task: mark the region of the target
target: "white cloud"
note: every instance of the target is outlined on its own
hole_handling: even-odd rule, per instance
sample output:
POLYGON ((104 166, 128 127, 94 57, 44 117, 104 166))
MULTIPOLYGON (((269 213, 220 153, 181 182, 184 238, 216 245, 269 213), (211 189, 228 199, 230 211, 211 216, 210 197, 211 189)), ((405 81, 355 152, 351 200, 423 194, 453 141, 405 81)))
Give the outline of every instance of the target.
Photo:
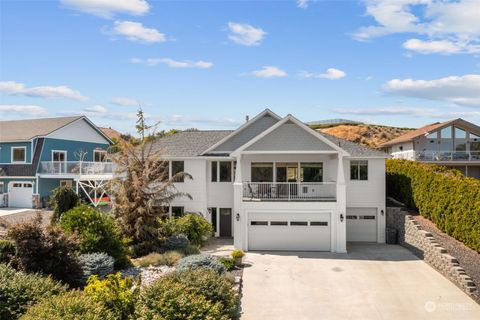
POLYGON ((164 64, 171 68, 187 68, 208 69, 213 67, 214 63, 201 60, 196 61, 186 60, 181 61, 168 58, 148 58, 144 60, 137 58, 132 58, 130 61, 135 64, 144 64, 150 66, 155 66, 159 64, 164 64))
POLYGON ((142 23, 129 21, 115 21, 113 29, 111 33, 115 35, 119 35, 124 36, 130 41, 136 41, 140 42, 149 43, 166 42, 166 36, 154 28, 150 28, 144 27, 142 23))
POLYGON ((80 94, 80 92, 72 89, 66 86, 40 86, 27 88, 23 83, 19 83, 14 81, 0 81, 0 92, 13 95, 23 95, 31 97, 54 98, 65 98, 80 101, 84 101, 88 99, 88 98, 80 94))
POLYGON ((480 107, 480 75, 474 74, 461 76, 451 76, 432 80, 394 79, 389 81, 383 86, 383 90, 388 93, 396 95, 410 97, 449 102, 461 106, 480 107))
POLYGON ((145 14, 149 11, 150 7, 147 1, 143 0, 60 0, 61 4, 72 9, 91 14, 105 18, 112 18, 116 14, 128 14, 137 16, 145 14))
POLYGON ((138 100, 126 97, 115 97, 111 99, 111 103, 121 106, 139 106, 140 104, 140 102, 138 100))
POLYGON ((242 45, 249 46, 259 45, 262 40, 267 33, 260 28, 253 27, 252 25, 239 23, 229 22, 228 27, 230 32, 229 39, 235 43, 242 45))
POLYGON ((434 0, 366 0, 366 14, 374 18, 377 24, 360 28, 353 36, 358 40, 365 40, 396 33, 416 33, 425 37, 427 39, 408 41, 404 44, 405 49, 416 51, 424 54, 441 53, 451 54, 456 53, 480 53, 480 13, 478 0, 460 0, 456 1, 434 0))
POLYGON ((48 115, 47 111, 42 107, 41 106, 33 105, 0 105, 0 115, 4 116, 8 116, 17 115, 25 117, 25 116, 34 118, 48 115))
POLYGON ((339 114, 343 114, 363 116, 398 116, 403 115, 414 116, 429 117, 432 113, 437 111, 437 109, 429 108, 408 107, 398 106, 386 106, 388 107, 366 108, 338 108, 331 110, 339 114))
POLYGON ((214 118, 199 116, 192 116, 175 114, 169 116, 153 117, 158 120, 159 120, 162 125, 179 128, 202 128, 207 127, 234 128, 238 127, 243 122, 230 118, 214 118))
POLYGON ((341 70, 333 68, 328 68, 325 73, 320 73, 310 72, 306 71, 300 72, 299 76, 302 78, 322 78, 331 80, 335 80, 340 79, 346 76, 345 72, 341 70))
POLYGON ((307 8, 309 4, 309 0, 297 0, 297 7, 304 9, 306 9, 307 8))
POLYGON ((93 114, 104 114, 108 112, 107 108, 103 107, 105 106, 98 105, 94 105, 94 106, 84 108, 83 110, 86 112, 93 114))
POLYGON ((280 77, 285 77, 289 74, 283 70, 275 66, 265 66, 260 70, 252 71, 251 74, 257 77, 267 78, 280 77))

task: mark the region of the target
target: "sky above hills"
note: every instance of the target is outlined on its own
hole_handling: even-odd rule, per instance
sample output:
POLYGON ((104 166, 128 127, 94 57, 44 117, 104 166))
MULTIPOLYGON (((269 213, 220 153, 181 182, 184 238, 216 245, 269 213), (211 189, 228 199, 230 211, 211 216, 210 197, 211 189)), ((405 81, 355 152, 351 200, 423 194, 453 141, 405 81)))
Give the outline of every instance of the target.
POLYGON ((356 1, 175 1, 105 0, 15 1, 0 1, 0 119, 10 119, 85 114, 99 125, 134 132, 135 111, 140 105, 152 122, 161 121, 161 129, 178 128, 223 129, 236 127, 244 121, 246 115, 254 116, 266 107, 283 116, 290 113, 306 122, 332 118, 341 118, 406 127, 417 127, 432 122, 461 117, 480 125, 480 0, 378 0, 356 1))

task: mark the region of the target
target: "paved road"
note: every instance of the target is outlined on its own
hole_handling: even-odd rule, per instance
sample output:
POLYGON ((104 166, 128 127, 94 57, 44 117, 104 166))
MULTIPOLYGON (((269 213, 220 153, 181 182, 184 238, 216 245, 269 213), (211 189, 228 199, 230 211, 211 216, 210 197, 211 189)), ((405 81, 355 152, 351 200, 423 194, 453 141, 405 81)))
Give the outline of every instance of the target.
POLYGON ((480 306, 443 276, 401 246, 371 244, 349 246, 349 254, 317 253, 304 253, 248 252, 245 262, 252 265, 244 269, 242 307, 242 320, 322 319, 353 319, 357 320, 370 319, 480 319, 480 306))

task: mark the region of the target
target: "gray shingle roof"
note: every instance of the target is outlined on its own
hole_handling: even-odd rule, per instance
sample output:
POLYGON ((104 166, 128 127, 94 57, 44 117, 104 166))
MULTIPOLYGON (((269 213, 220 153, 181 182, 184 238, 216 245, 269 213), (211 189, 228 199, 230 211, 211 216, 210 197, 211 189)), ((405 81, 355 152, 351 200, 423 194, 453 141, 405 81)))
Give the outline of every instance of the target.
MULTIPOLYGON (((156 151, 162 150, 165 156, 174 157, 193 157, 201 155, 204 151, 231 133, 232 131, 226 130, 224 131, 202 131, 180 132, 171 136, 166 137, 159 139, 154 142, 153 150, 156 151)), ((386 153, 376 150, 330 135, 321 132, 323 136, 342 148, 354 157, 389 157, 386 153)))
POLYGON ((0 121, 0 142, 26 141, 38 136, 44 136, 72 122, 82 118, 82 116, 75 116, 73 117, 64 117, 50 118, 34 119, 22 120, 0 121))

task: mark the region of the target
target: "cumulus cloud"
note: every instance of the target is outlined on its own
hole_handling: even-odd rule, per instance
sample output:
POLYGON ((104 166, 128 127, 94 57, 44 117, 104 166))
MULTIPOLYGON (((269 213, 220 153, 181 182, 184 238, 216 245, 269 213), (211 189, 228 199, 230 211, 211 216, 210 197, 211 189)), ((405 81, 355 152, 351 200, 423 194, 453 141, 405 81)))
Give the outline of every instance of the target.
POLYGON ((135 64, 144 64, 150 66, 155 66, 159 64, 164 64, 171 68, 187 68, 208 69, 213 67, 214 63, 201 60, 196 61, 186 60, 176 60, 168 58, 149 58, 145 59, 133 58, 130 61, 135 64))
POLYGON ((320 78, 332 80, 340 79, 346 76, 345 72, 341 70, 333 68, 328 68, 325 73, 319 73, 304 71, 299 74, 300 78, 320 78))
POLYGON ((384 84, 383 89, 386 93, 401 96, 448 102, 461 106, 480 107, 480 75, 474 74, 461 76, 452 76, 431 80, 397 79, 391 80, 384 84))
POLYGON ((311 1, 307 0, 297 0, 297 7, 304 9, 305 9, 309 6, 309 2, 311 1))
POLYGON ((114 97, 111 99, 111 103, 116 105, 123 106, 139 106, 140 104, 140 102, 138 100, 126 97, 114 97))
POLYGON ((353 35, 356 40, 367 40, 390 34, 401 33, 414 33, 424 36, 426 39, 411 39, 404 43, 404 48, 424 54, 439 53, 449 54, 460 53, 480 53, 480 13, 478 0, 461 0, 455 1, 433 0, 366 0, 366 15, 373 17, 376 22, 375 24, 363 27, 356 31, 353 35))
POLYGON ((69 8, 104 18, 112 18, 116 14, 128 14, 138 16, 143 15, 149 11, 150 7, 147 1, 143 0, 60 0, 61 4, 69 8))
POLYGON ((5 117, 14 115, 30 117, 34 118, 38 117, 42 117, 48 115, 48 113, 43 107, 35 105, 0 105, 0 115, 5 116, 5 117))
POLYGON ((22 95, 31 97, 52 98, 63 98, 75 100, 80 101, 84 101, 88 99, 88 98, 80 94, 80 92, 72 89, 66 86, 48 86, 26 87, 25 84, 12 81, 0 81, 0 92, 12 95, 22 95))
POLYGON ((103 107, 105 106, 98 105, 94 105, 94 106, 84 108, 83 110, 86 112, 94 114, 103 114, 108 112, 107 108, 103 107))
POLYGON ((265 66, 260 70, 252 71, 251 74, 256 77, 267 78, 281 77, 285 77, 289 74, 283 70, 275 66, 265 66))
POLYGON ((146 43, 157 43, 166 41, 166 36, 154 28, 149 28, 145 27, 142 23, 129 21, 115 21, 113 28, 110 33, 114 35, 118 35, 126 37, 130 41, 146 43))
POLYGON ((267 33, 263 30, 261 28, 257 28, 251 25, 239 23, 229 22, 228 24, 228 28, 230 32, 229 36, 228 36, 230 40, 237 44, 248 46, 252 46, 259 45, 267 33))

